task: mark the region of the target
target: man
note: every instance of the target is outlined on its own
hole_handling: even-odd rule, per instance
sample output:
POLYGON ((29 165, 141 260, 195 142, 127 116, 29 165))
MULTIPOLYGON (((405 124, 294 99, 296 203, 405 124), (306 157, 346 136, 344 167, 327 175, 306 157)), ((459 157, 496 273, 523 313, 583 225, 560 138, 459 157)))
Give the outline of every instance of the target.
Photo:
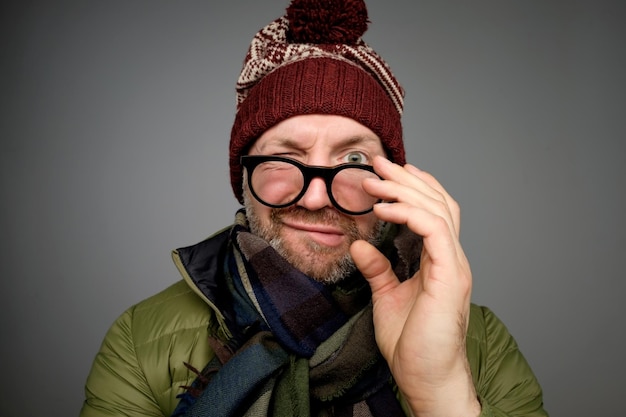
POLYGON ((245 208, 237 213, 235 224, 196 245, 174 251, 174 259, 184 279, 125 312, 110 329, 95 360, 87 382, 82 416, 311 416, 545 416, 540 386, 506 328, 488 309, 470 304, 472 273, 459 241, 460 212, 457 204, 431 175, 405 162, 401 122, 403 92, 384 60, 360 39, 367 27, 367 13, 363 1, 294 0, 284 16, 262 29, 251 43, 237 87, 238 106, 230 140, 230 166, 233 191, 245 208))

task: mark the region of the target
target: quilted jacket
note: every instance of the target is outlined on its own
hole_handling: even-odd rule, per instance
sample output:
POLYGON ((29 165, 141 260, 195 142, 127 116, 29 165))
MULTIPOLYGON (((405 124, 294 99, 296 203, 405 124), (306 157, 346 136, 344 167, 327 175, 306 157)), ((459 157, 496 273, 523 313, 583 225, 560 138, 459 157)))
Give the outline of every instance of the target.
MULTIPOLYGON (((219 308, 224 299, 220 282, 222 261, 227 247, 229 229, 225 229, 212 237, 196 245, 174 251, 172 257, 184 278, 161 292, 128 309, 111 326, 95 358, 85 386, 85 398, 80 417, 127 416, 170 416, 178 402, 177 396, 183 392, 182 386, 190 385, 196 375, 184 366, 185 361, 200 370, 214 355, 208 344, 208 333, 209 324, 223 323, 225 309, 219 308)), ((488 308, 472 305, 466 347, 474 382, 483 408, 481 416, 548 416, 543 407, 541 388, 516 343, 501 321, 488 308)))

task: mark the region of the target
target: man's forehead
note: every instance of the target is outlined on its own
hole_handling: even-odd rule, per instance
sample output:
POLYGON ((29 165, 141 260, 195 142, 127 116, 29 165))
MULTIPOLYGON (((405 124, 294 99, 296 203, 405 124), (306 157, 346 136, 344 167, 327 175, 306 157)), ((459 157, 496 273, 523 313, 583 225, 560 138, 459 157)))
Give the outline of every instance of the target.
POLYGON ((278 147, 299 149, 314 146, 318 144, 331 147, 360 146, 382 148, 382 143, 379 137, 367 127, 352 119, 341 116, 329 115, 303 115, 284 120, 266 131, 253 143, 253 148, 261 150, 268 147, 278 147))

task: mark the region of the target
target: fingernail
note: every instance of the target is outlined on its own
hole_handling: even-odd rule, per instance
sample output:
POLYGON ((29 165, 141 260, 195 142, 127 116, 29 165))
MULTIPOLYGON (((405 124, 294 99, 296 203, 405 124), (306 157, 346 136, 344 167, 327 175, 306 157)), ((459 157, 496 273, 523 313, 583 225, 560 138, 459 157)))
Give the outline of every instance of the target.
POLYGON ((380 163, 388 165, 392 164, 392 162, 386 158, 382 156, 378 155, 380 156, 375 157, 379 160, 380 163))
POLYGON ((412 164, 408 163, 404 166, 409 167, 417 171, 420 171, 421 173, 421 169, 420 169, 416 166, 412 164))

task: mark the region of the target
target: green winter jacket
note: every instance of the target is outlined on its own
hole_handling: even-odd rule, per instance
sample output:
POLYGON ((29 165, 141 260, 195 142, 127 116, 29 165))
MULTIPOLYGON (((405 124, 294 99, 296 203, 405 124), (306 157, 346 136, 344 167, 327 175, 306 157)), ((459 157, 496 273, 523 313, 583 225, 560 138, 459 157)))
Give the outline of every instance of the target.
MULTIPOLYGON (((227 245, 229 229, 225 229, 212 237, 196 245, 173 251, 174 260, 183 277, 181 281, 130 308, 117 319, 107 333, 94 361, 85 386, 85 398, 80 417, 122 416, 170 416, 178 404, 177 396, 183 392, 182 386, 190 386, 196 375, 184 366, 185 362, 201 370, 214 355, 208 344, 208 333, 209 324, 221 324, 223 318, 219 305, 225 297, 220 297, 220 274, 227 245)), ((482 416, 548 416, 543 409, 541 388, 513 338, 499 319, 487 308, 472 305, 467 340, 467 352, 476 389, 483 408, 482 416)))

